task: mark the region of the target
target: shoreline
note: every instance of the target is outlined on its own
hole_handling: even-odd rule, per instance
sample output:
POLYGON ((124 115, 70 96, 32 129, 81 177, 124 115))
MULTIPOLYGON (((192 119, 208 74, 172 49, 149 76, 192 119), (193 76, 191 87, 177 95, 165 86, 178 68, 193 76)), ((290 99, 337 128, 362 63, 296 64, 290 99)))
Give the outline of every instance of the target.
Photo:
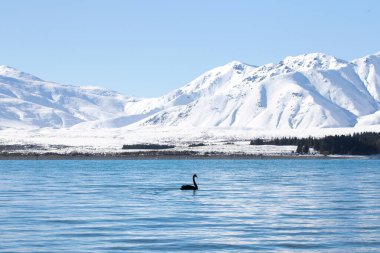
POLYGON ((184 154, 175 152, 172 153, 168 152, 163 153, 157 152, 140 152, 136 153, 77 153, 73 154, 47 153, 0 153, 0 160, 259 160, 282 159, 305 159, 309 160, 314 159, 326 160, 337 159, 380 159, 380 156, 333 155, 329 155, 325 156, 321 155, 300 155, 296 154, 292 155, 271 155, 233 154, 234 153, 228 154, 223 153, 211 154, 188 153, 184 154))

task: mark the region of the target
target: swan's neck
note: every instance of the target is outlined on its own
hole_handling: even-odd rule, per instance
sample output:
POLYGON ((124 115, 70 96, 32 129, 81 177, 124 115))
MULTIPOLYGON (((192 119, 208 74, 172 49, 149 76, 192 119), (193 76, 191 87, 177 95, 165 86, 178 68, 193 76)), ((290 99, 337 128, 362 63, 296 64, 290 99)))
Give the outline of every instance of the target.
POLYGON ((193 177, 193 183, 195 188, 198 189, 198 187, 195 180, 195 177, 193 177))

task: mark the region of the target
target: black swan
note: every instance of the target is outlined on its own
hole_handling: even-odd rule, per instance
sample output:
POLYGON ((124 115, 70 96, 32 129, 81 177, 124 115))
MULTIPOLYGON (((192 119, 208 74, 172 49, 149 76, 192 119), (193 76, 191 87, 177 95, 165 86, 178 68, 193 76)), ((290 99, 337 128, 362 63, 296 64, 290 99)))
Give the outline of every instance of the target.
POLYGON ((195 185, 184 185, 179 189, 184 190, 198 190, 198 187, 195 181, 195 177, 197 177, 197 176, 195 173, 193 176, 193 184, 195 185))

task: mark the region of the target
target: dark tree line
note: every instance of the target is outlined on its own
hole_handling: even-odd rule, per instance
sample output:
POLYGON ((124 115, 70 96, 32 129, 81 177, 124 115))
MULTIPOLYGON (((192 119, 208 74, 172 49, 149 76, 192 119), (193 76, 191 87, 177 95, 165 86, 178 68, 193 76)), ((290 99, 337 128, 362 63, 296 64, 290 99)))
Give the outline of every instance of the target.
POLYGON ((175 148, 175 146, 171 145, 152 144, 151 144, 133 144, 129 145, 123 145, 122 149, 168 149, 175 148))
POLYGON ((250 145, 277 145, 281 146, 286 145, 297 145, 297 153, 307 154, 311 146, 314 150, 318 151, 322 154, 368 155, 373 154, 380 154, 380 133, 370 132, 365 132, 363 133, 357 133, 350 135, 344 135, 326 136, 322 138, 313 138, 315 137, 302 138, 292 137, 276 138, 268 140, 260 139, 251 140, 250 145))

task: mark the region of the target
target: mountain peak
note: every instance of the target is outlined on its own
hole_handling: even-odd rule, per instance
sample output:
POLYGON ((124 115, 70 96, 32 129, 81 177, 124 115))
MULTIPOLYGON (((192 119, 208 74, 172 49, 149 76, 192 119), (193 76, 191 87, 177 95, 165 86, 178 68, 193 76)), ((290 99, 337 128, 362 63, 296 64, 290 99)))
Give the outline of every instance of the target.
POLYGON ((357 64, 361 62, 366 64, 367 63, 373 62, 374 61, 378 62, 380 57, 380 52, 379 52, 369 55, 364 56, 364 57, 353 60, 352 63, 356 63, 357 64))
POLYGON ((4 65, 0 65, 0 75, 12 78, 20 79, 24 79, 38 81, 42 81, 41 79, 37 77, 27 73, 21 71, 15 68, 8 66, 4 65))
POLYGON ((243 67, 247 66, 256 68, 258 66, 256 66, 249 64, 246 63, 241 61, 235 60, 234 60, 230 62, 225 65, 225 66, 229 66, 234 68, 235 69, 243 68, 243 67))
POLYGON ((315 52, 316 53, 312 53, 295 56, 291 56, 287 57, 281 62, 279 63, 283 63, 289 67, 293 69, 337 69, 342 67, 346 65, 348 63, 345 61, 337 58, 323 53, 315 52))

